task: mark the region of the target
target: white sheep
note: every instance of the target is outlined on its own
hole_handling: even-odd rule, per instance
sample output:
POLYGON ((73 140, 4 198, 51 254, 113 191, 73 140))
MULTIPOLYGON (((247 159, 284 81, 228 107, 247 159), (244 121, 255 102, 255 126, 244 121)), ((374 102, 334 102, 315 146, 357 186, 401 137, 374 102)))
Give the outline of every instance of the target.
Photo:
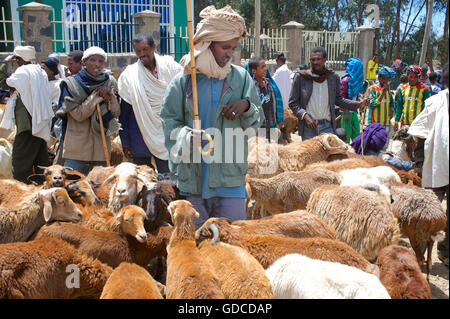
POLYGON ((314 259, 298 254, 288 254, 278 259, 270 266, 266 270, 266 274, 270 281, 274 292, 274 297, 280 299, 390 299, 389 294, 376 276, 368 273, 356 268, 338 263, 314 259))
POLYGON ((46 223, 53 220, 77 222, 81 219, 82 214, 70 198, 67 192, 64 188, 50 188, 52 189, 41 190, 30 192, 29 196, 24 198, 21 202, 17 203, 17 208, 4 207, 0 207, 0 243, 5 243, 21 241, 25 241, 37 230, 46 223))
POLYGON ((123 162, 116 167, 114 171, 103 183, 104 186, 112 182, 115 182, 109 192, 108 209, 116 212, 124 206, 136 204, 137 195, 143 185, 147 185, 148 189, 152 187, 152 183, 157 182, 155 173, 154 180, 150 181, 148 172, 142 172, 138 166, 132 163, 127 162, 123 162), (142 185, 138 186, 138 181, 142 182, 142 185))

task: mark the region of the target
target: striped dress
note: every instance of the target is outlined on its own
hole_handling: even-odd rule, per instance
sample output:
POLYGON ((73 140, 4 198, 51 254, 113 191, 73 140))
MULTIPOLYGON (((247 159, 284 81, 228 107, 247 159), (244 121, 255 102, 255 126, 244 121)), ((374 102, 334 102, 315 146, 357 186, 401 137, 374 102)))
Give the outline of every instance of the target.
POLYGON ((377 85, 372 85, 374 86, 369 87, 369 93, 371 98, 369 108, 369 124, 374 122, 379 123, 385 126, 390 126, 390 115, 394 108, 394 100, 393 95, 388 91, 380 102, 377 101, 382 91, 381 87, 377 85))
POLYGON ((395 121, 397 122, 401 121, 401 125, 410 125, 417 116, 422 110, 425 105, 425 101, 431 94, 430 88, 426 84, 420 83, 415 86, 411 86, 407 83, 399 88, 399 94, 397 95, 396 108, 396 112, 395 121))

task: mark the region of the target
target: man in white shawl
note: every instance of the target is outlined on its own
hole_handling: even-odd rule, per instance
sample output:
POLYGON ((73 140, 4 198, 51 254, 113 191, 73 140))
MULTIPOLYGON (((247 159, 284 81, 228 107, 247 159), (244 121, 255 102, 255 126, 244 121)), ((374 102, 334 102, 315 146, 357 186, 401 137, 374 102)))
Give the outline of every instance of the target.
POLYGON ((124 153, 127 158, 132 159, 136 165, 151 165, 151 158, 153 157, 159 173, 169 173, 168 162, 168 152, 164 144, 164 134, 160 117, 161 105, 167 87, 174 76, 184 69, 170 56, 161 56, 155 52, 156 46, 152 37, 144 34, 137 34, 133 40, 134 51, 139 58, 137 62, 127 67, 121 74, 118 80, 118 91, 121 98, 121 113, 119 119, 122 128, 119 132, 124 153))
POLYGON ((27 183, 27 177, 33 173, 33 166, 36 172, 40 172, 38 166, 47 166, 51 165, 47 151, 47 143, 50 139, 50 127, 53 114, 51 97, 49 92, 47 75, 40 65, 31 63, 35 60, 35 49, 31 46, 17 46, 14 50, 12 58, 16 61, 19 66, 15 72, 5 81, 11 89, 12 94, 5 108, 5 113, 0 127, 7 129, 12 129, 16 125, 16 134, 13 146, 12 155, 12 163, 13 177, 22 182, 27 183))
MULTIPOLYGON (((423 145, 424 151, 424 159, 422 169, 422 186, 433 190, 441 201, 446 193, 448 202, 449 192, 449 92, 448 88, 449 82, 448 63, 444 66, 442 74, 447 88, 426 100, 424 109, 415 119, 412 123, 408 131, 409 134, 419 139, 418 145, 423 145), (420 143, 420 139, 425 140, 424 143, 420 143)), ((444 241, 438 243, 438 257, 448 266, 448 245, 449 241, 448 236, 448 214, 449 210, 447 201, 447 222, 445 231, 446 235, 444 241)))

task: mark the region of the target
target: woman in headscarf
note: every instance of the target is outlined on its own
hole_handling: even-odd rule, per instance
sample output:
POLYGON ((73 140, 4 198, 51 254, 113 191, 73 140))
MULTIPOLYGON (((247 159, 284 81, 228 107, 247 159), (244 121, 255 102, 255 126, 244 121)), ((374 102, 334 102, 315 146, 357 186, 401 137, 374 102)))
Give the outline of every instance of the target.
MULTIPOLYGON (((359 94, 364 92, 364 73, 362 61, 359 58, 353 57, 345 61, 346 71, 341 79, 341 85, 340 92, 342 97, 355 100, 359 94)), ((346 143, 348 143, 352 140, 359 134, 360 130, 359 120, 357 112, 350 111, 340 107, 341 121, 341 126, 346 132, 346 143)))
POLYGON ((261 124, 264 118, 260 100, 252 79, 245 69, 231 64, 232 57, 239 40, 246 36, 245 20, 228 6, 221 9, 210 6, 200 12, 201 20, 197 26, 194 37, 195 59, 197 74, 198 107, 201 130, 194 129, 193 89, 189 55, 184 56, 181 62, 185 72, 174 77, 166 90, 161 112, 161 118, 164 130, 166 147, 169 152, 169 167, 171 174, 171 179, 199 213, 199 218, 194 218, 194 223, 197 228, 210 217, 213 210, 215 217, 225 217, 231 220, 246 219, 245 199, 247 196, 245 188, 245 177, 248 167, 247 163, 248 143, 244 133, 254 132, 261 124), (197 149, 205 133, 214 135, 214 154, 201 157, 197 149))

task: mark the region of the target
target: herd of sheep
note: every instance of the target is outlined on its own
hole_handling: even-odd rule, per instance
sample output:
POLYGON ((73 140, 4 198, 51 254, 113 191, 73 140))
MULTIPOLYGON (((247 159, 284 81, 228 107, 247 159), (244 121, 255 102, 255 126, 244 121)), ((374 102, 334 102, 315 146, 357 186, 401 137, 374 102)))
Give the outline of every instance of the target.
POLYGON ((210 299, 215 298, 248 299, 295 298, 363 298, 378 299, 401 298, 431 298, 428 276, 431 270, 431 250, 435 241, 443 239, 446 215, 441 203, 433 192, 422 188, 419 177, 413 172, 400 171, 374 156, 359 156, 333 134, 323 134, 305 142, 297 141, 282 145, 255 138, 249 139, 248 172, 246 177, 247 203, 247 219, 232 222, 227 219, 212 217, 196 230, 193 220, 199 214, 165 175, 158 174, 148 166, 123 162, 111 167, 95 167, 87 176, 60 165, 46 167, 43 173, 30 176, 28 185, 4 176, 0 180, 0 298, 210 299), (427 242, 426 278, 420 269, 425 263, 422 243, 427 242), (398 245, 402 236, 407 237, 413 250, 398 245), (278 165, 269 174, 265 170, 275 159, 278 165))

